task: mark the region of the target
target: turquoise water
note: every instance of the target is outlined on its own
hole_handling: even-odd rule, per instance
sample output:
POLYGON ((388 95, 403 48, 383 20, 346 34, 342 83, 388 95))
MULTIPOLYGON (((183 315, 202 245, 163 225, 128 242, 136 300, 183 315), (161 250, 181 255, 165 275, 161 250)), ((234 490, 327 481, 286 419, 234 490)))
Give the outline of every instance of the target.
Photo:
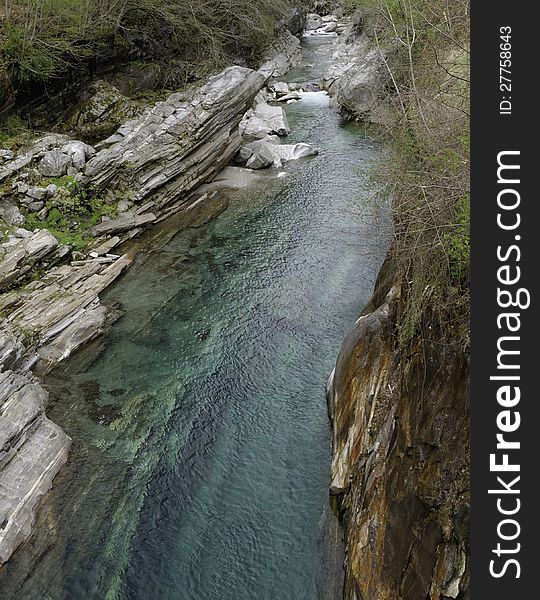
MULTIPOLYGON (((368 299, 388 245, 388 212, 374 201, 366 171, 382 150, 355 125, 347 125, 322 102, 303 102, 287 106, 294 140, 317 144, 321 155, 285 166, 286 177, 265 173, 246 189, 225 192, 193 214, 181 215, 146 234, 129 248, 136 260, 131 270, 104 295, 103 302, 115 308, 119 317, 108 334, 80 352, 46 381, 53 396, 48 414, 74 439, 71 457, 39 512, 35 534, 0 571, 0 597, 30 600, 153 600, 313 600, 339 597, 341 553, 340 534, 329 508, 330 439, 324 389, 344 337, 368 299), (224 201, 229 207, 207 223, 201 224, 224 201)), ((304 47, 304 64, 288 77, 303 82, 318 77, 329 58, 329 42, 311 41, 304 47)))

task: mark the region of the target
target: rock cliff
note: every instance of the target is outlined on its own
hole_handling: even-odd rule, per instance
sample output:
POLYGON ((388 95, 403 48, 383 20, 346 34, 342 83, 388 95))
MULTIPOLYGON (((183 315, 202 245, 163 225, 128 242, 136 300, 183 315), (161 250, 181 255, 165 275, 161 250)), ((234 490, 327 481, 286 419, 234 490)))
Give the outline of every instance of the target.
POLYGON ((386 264, 371 305, 359 319, 345 341, 328 385, 329 410, 333 428, 333 454, 331 495, 345 529, 346 551, 346 578, 344 596, 347 600, 436 600, 469 598, 468 528, 469 492, 468 363, 457 342, 439 334, 426 315, 422 336, 418 336, 404 349, 397 344, 396 324, 401 306, 399 279, 393 277, 386 264))

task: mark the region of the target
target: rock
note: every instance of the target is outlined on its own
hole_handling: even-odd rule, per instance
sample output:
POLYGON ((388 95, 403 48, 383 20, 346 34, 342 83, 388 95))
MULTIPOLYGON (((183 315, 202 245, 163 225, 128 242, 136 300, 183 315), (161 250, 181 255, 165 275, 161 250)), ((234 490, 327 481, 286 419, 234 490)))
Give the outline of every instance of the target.
POLYGON ((47 197, 53 197, 58 191, 58 186, 54 184, 50 184, 46 187, 47 197))
POLYGON ((395 336, 397 314, 401 311, 399 279, 387 265, 383 268, 373 299, 343 343, 333 376, 328 383, 328 407, 332 422, 333 453, 331 493, 345 528, 346 553, 344 599, 375 598, 382 600, 401 598, 468 598, 469 561, 464 550, 468 548, 469 476, 469 404, 467 355, 451 340, 433 339, 427 342, 419 335, 410 342, 409 351, 405 354, 395 336))
POLYGON ((15 191, 21 194, 26 194, 30 187, 26 182, 20 180, 18 181, 13 182, 12 187, 15 191))
POLYGON ((324 32, 329 33, 335 32, 336 31, 338 27, 336 22, 329 22, 324 28, 324 32))
POLYGON ((42 201, 33 201, 35 202, 31 202, 26 205, 29 212, 37 212, 41 211, 44 207, 44 202, 42 201))
POLYGON ((278 25, 278 29, 285 28, 289 31, 294 35, 301 33, 305 27, 306 15, 305 9, 298 7, 293 7, 290 12, 278 25))
POLYGON ((93 253, 98 256, 102 256, 107 254, 121 242, 121 240, 117 235, 107 240, 93 249, 93 253))
POLYGON ((277 137, 269 136, 263 139, 254 141, 242 147, 243 156, 250 155, 246 161, 246 167, 252 169, 259 169, 268 167, 273 165, 279 168, 283 163, 309 156, 314 156, 318 154, 318 150, 308 144, 302 143, 288 145, 280 143, 277 137))
POLYGON ((274 155, 270 148, 265 145, 263 145, 253 152, 246 164, 247 168, 255 170, 266 168, 271 166, 274 162, 274 155))
POLYGON ((333 97, 333 103, 345 117, 369 122, 382 123, 386 122, 388 112, 385 107, 388 86, 391 82, 387 64, 390 59, 391 50, 382 50, 377 47, 373 47, 368 37, 363 34, 357 35, 349 29, 345 40, 338 45, 334 54, 334 63, 332 67, 323 79, 323 86, 333 97))
POLYGON ((71 440, 59 427, 46 418, 44 410, 49 395, 31 375, 21 375, 8 371, 0 373, 0 491, 0 521, 3 525, 0 529, 0 563, 5 563, 19 545, 30 535, 36 507, 41 497, 50 489, 53 479, 67 459, 71 440))
POLYGON ((6 252, 3 256, 0 256, 0 291, 1 291, 14 284, 22 281, 35 264, 52 253, 58 247, 58 241, 48 230, 44 229, 33 233, 31 237, 26 238, 14 247, 6 252))
POLYGON ((278 98, 277 97, 277 102, 283 102, 296 101, 301 100, 302 96, 300 93, 296 92, 292 92, 285 95, 278 98))
POLYGON ((72 128, 85 135, 92 136, 92 138, 104 138, 111 135, 121 124, 129 119, 137 118, 144 112, 144 108, 124 96, 114 85, 102 80, 98 80, 93 83, 87 91, 86 98, 70 119, 70 124, 72 128))
POLYGON ((95 236, 124 232, 153 222, 157 219, 156 215, 152 214, 135 215, 134 213, 124 213, 115 219, 109 219, 93 227, 92 231, 95 236))
POLYGON ((321 17, 321 21, 324 23, 329 23, 333 22, 337 23, 339 19, 338 18, 336 15, 330 14, 331 15, 326 15, 321 17))
POLYGON ((286 95, 289 93, 289 87, 287 83, 285 82, 279 81, 275 81, 277 82, 274 82, 269 85, 269 89, 277 96, 281 96, 286 95))
POLYGON ((3 221, 9 225, 16 226, 22 226, 25 222, 25 218, 20 212, 17 206, 6 200, 0 200, 0 217, 3 221))
POLYGON ((306 31, 317 30, 323 26, 323 22, 321 16, 313 13, 307 15, 305 27, 306 31))
POLYGON ((270 134, 275 134, 281 136, 285 136, 290 133, 290 129, 284 109, 278 106, 271 106, 265 103, 260 103, 255 106, 254 110, 246 114, 246 117, 240 125, 240 131, 243 138, 248 140, 261 139, 270 134))
POLYGON ((17 228, 15 231, 15 236, 21 239, 27 238, 33 236, 32 232, 27 230, 23 228, 17 228))
POLYGON ((69 142, 60 149, 60 150, 70 158, 71 166, 75 168, 78 172, 82 170, 87 160, 97 154, 94 148, 80 141, 75 140, 69 142))
POLYGON ((49 212, 49 210, 46 206, 39 211, 37 215, 38 217, 41 221, 45 221, 47 219, 49 212))
POLYGON ((33 199, 34 200, 42 200, 46 198, 49 194, 47 189, 45 188, 35 187, 31 187, 26 190, 26 196, 33 199))
POLYGON ((13 152, 10 151, 5 149, 0 149, 0 163, 1 163, 13 160, 14 156, 13 152))
POLYGON ((45 177, 60 177, 66 174, 71 162, 70 157, 58 150, 56 150, 47 152, 41 160, 38 166, 40 173, 45 177))
POLYGON ((300 46, 300 40, 289 32, 287 31, 282 33, 278 40, 268 51, 264 53, 263 60, 264 61, 258 71, 267 80, 273 77, 280 77, 286 74, 298 61, 301 55, 300 46))
POLYGON ((235 157, 235 162, 238 164, 245 165, 252 155, 253 154, 253 150, 247 145, 246 146, 242 146, 235 157))
POLYGON ((0 167, 0 182, 17 173, 27 166, 35 159, 42 157, 49 149, 62 145, 67 139, 67 137, 59 134, 50 134, 39 139, 33 144, 31 148, 0 167))
POLYGON ((232 160, 242 143, 238 130, 238 124, 265 82, 264 77, 255 71, 241 67, 229 67, 196 91, 188 104, 181 94, 172 94, 165 103, 175 111, 165 118, 162 103, 122 128, 123 139, 110 147, 100 151, 87 163, 84 173, 90 184, 100 189, 132 191, 135 206, 152 202, 151 212, 157 216, 170 202, 179 200, 179 193, 187 199, 188 195, 202 183, 210 179, 232 160))

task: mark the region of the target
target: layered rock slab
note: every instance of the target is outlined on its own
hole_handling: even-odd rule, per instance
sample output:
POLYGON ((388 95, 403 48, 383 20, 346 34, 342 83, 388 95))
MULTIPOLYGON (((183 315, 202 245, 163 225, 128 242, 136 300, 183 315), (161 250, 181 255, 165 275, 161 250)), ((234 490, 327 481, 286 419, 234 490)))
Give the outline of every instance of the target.
POLYGON ((235 66, 226 69, 197 91, 191 101, 186 101, 181 94, 172 94, 166 101, 157 104, 140 118, 127 123, 117 133, 121 139, 109 148, 101 151, 86 165, 85 174, 90 184, 102 189, 134 190, 136 204, 146 203, 148 211, 157 214, 168 204, 182 196, 186 196, 225 167, 239 149, 242 141, 237 127, 265 81, 264 76, 254 70, 235 66))
POLYGON ((67 459, 71 442, 70 438, 56 425, 46 418, 45 411, 48 394, 31 374, 22 375, 7 371, 0 375, 0 563, 6 562, 17 546, 29 536, 34 518, 34 511, 42 496, 50 489, 53 479, 67 459))

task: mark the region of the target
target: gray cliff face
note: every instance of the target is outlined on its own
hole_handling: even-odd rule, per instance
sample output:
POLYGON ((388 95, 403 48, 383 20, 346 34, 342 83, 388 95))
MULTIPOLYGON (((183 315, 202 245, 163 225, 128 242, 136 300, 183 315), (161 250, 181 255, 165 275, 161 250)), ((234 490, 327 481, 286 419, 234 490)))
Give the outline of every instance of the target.
MULTIPOLYGON (((345 600, 441 600, 469 598, 469 550, 468 545, 469 471, 468 364, 461 348, 450 339, 442 341, 434 330, 428 340, 418 337, 406 348, 397 347, 396 324, 401 305, 399 281, 391 288, 389 281, 379 286, 371 308, 360 317, 344 343, 328 387, 329 410, 333 428, 333 456, 331 494, 345 528, 346 557, 345 564, 345 600)), ((424 329, 429 332, 432 325, 427 316, 424 329)))

